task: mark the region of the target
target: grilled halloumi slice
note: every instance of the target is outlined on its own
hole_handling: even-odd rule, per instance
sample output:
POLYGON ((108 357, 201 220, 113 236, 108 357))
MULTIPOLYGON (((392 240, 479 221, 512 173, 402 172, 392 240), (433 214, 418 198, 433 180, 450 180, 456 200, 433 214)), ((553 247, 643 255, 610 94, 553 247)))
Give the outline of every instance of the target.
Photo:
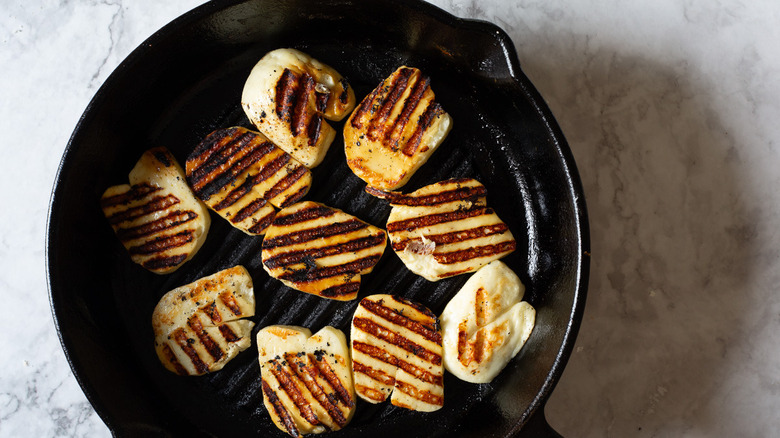
POLYGON ((313 168, 321 162, 334 138, 336 132, 325 120, 340 121, 354 108, 356 96, 346 80, 336 70, 295 49, 277 49, 266 54, 253 68, 244 86, 241 101, 246 115, 253 124, 273 142, 309 168, 313 168))
POLYGON ((260 363, 264 404, 276 426, 295 438, 307 434, 339 430, 348 424, 354 413, 356 400, 352 378, 349 351, 344 333, 332 327, 324 327, 312 336, 310 330, 304 327, 276 325, 262 328, 256 336, 260 363))
POLYGON ((195 148, 186 161, 187 179, 195 195, 234 226, 250 235, 262 235, 275 217, 275 207, 282 208, 296 202, 305 196, 311 186, 312 176, 308 169, 261 134, 241 127, 232 127, 213 131, 195 148))
POLYGON ((375 404, 384 401, 389 396, 393 405, 413 410, 428 412, 437 410, 443 406, 443 390, 442 339, 438 320, 430 310, 418 303, 394 295, 379 294, 368 296, 361 301, 354 314, 351 329, 351 346, 353 375, 356 392, 362 399, 375 404))
POLYGON ((367 187, 366 191, 378 197, 388 199, 392 207, 386 226, 393 249, 409 270, 431 281, 474 271, 486 264, 510 253, 516 249, 516 241, 507 226, 486 203, 486 188, 479 182, 473 179, 452 179, 426 186, 414 192, 405 195, 397 192, 386 192, 367 187))
POLYGON ((170 291, 163 296, 153 311, 152 322, 155 339, 155 350, 165 368, 180 375, 201 375, 219 370, 239 353, 251 345, 251 333, 254 323, 245 318, 255 315, 255 300, 251 276, 244 267, 239 265, 216 273, 170 291))
POLYGON ((361 276, 370 273, 383 254, 386 244, 386 232, 340 210, 310 201, 303 201, 279 211, 274 221, 267 231, 262 244, 262 263, 266 271, 289 287, 325 298, 345 301, 355 299, 360 288, 361 276))
POLYGON ((525 288, 516 274, 501 261, 496 260, 482 267, 465 283, 461 289, 447 304, 440 318, 443 335, 444 357, 444 364, 447 370, 460 379, 474 383, 487 383, 493 380, 507 364, 521 349, 530 335, 535 325, 535 310, 529 303, 522 301, 525 288))
POLYGON ((348 165, 357 176, 367 182, 369 186, 384 190, 394 190, 402 187, 428 159, 443 141, 452 127, 452 118, 435 99, 428 77, 416 68, 402 66, 390 75, 361 102, 345 124, 344 131, 345 151, 348 165))
POLYGON ((205 205, 194 197, 186 182, 184 171, 167 148, 157 147, 145 152, 129 174, 129 183, 110 187, 101 196, 101 207, 111 226, 134 262, 155 273, 164 274, 172 272, 194 256, 205 241, 210 224, 209 212, 205 205))

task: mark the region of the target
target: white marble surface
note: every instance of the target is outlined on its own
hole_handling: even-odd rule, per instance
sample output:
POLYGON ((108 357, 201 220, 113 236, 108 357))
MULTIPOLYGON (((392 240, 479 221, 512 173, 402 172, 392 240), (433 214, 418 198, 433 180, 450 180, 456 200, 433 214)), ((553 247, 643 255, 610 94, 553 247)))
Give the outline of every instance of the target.
MULTIPOLYGON (((573 150, 586 191, 592 234, 592 268, 586 313, 573 355, 545 410, 551 424, 566 437, 775 436, 780 428, 780 253, 780 50, 780 3, 774 0, 736 1, 661 0, 650 2, 607 0, 567 1, 438 0, 432 2, 459 16, 484 19, 502 26, 515 41, 523 68, 551 106, 573 150)), ((3 159, 0 163, 0 287, 4 304, 0 318, 0 437, 109 436, 109 431, 89 405, 69 369, 54 330, 46 290, 44 251, 47 204, 60 156, 77 121, 92 95, 117 64, 151 33, 201 1, 105 0, 10 0, 3 3, 0 25, 2 44, 0 51, 0 128, 3 159)))

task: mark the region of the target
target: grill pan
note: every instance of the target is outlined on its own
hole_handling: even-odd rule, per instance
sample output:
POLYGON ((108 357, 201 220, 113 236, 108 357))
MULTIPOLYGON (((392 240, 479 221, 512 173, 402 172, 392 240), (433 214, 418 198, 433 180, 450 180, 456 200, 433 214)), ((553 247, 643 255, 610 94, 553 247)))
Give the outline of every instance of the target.
MULTIPOLYGON (((153 35, 122 62, 96 94, 79 121, 62 158, 51 199, 47 247, 50 301, 58 333, 73 372, 94 408, 115 436, 286 436, 273 425, 263 405, 256 345, 249 348, 217 373, 201 377, 179 377, 165 370, 154 355, 151 312, 164 292, 234 265, 243 264, 253 276, 257 301, 256 330, 270 324, 304 325, 315 331, 328 324, 349 333, 349 322, 359 299, 373 293, 393 293, 420 302, 439 314, 469 276, 464 275, 431 283, 409 272, 389 248, 372 273, 364 277, 357 301, 332 302, 287 288, 264 272, 260 263, 261 238, 246 236, 212 213, 212 226, 204 246, 194 258, 173 274, 159 276, 132 263, 100 212, 99 197, 108 186, 126 182, 127 174, 143 151, 154 146, 167 146, 181 163, 200 140, 215 129, 231 126, 251 127, 240 106, 241 89, 252 66, 266 52, 279 47, 295 47, 332 66, 349 79, 359 100, 400 65, 416 66, 430 76, 437 99, 453 117, 454 127, 443 144, 402 190, 406 192, 451 177, 475 177, 488 188, 488 205, 507 223, 518 241, 518 250, 504 259, 528 287, 525 298, 537 309, 536 327, 524 348, 491 384, 474 385, 445 374, 445 406, 435 413, 418 413, 383 404, 373 405, 359 401, 354 419, 346 428, 327 436, 402 436, 451 437, 557 436, 544 419, 543 408, 569 357, 584 309, 589 263, 589 239, 584 197, 571 152, 549 109, 521 70, 510 37, 491 23, 459 19, 427 3, 410 0, 249 0, 210 2, 182 16, 153 35)), ((363 192, 366 185, 347 168, 340 133, 321 165, 313 170, 313 188, 305 198, 341 209, 372 224, 385 227, 390 205, 363 192)), ((332 124, 341 132, 342 122, 332 124)))

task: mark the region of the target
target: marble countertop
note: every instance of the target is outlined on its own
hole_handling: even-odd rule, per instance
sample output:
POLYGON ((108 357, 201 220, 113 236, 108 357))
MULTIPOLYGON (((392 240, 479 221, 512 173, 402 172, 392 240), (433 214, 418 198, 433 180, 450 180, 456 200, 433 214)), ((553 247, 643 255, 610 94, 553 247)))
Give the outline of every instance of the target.
MULTIPOLYGON (((572 357, 545 410, 549 421, 564 437, 775 436, 780 428, 780 229, 780 51, 780 3, 773 0, 696 2, 682 0, 631 2, 612 0, 564 1, 436 0, 432 2, 457 16, 492 21, 506 30, 515 43, 523 69, 549 103, 570 144, 584 184, 591 223, 592 263, 586 312, 572 357)), ((61 155, 81 113, 102 82, 128 53, 156 30, 202 1, 102 0, 6 2, 0 20, 2 34, 0 128, 2 135, 0 234, 0 288, 4 302, 0 324, 0 437, 110 436, 109 431, 90 406, 70 370, 56 335, 48 302, 44 255, 48 200, 61 155)))

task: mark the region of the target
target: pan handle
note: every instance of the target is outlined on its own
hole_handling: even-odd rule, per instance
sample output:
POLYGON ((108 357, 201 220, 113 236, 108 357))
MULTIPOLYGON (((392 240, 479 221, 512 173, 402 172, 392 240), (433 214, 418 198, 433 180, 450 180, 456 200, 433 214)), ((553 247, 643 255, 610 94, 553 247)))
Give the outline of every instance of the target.
POLYGON ((526 437, 531 438, 564 438, 550 426, 546 419, 544 412, 544 406, 542 406, 533 413, 528 421, 516 436, 516 438, 522 438, 526 437))

